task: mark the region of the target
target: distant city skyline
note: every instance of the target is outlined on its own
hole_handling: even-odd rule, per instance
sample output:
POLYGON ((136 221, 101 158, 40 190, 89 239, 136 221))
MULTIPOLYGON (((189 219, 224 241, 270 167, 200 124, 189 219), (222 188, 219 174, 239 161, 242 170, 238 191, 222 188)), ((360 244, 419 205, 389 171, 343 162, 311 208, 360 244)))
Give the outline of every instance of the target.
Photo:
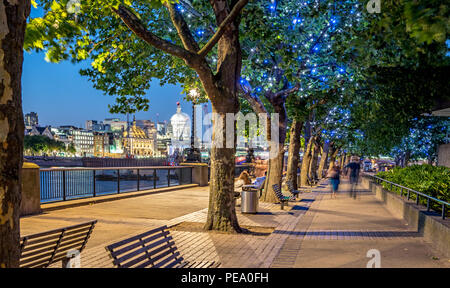
MULTIPOLYGON (((79 70, 90 65, 89 61, 79 64, 73 64, 69 61, 64 61, 60 63, 49 63, 44 60, 44 53, 28 53, 24 52, 24 59, 22 83, 23 89, 22 97, 23 113, 36 112, 39 116, 39 125, 44 126, 50 125, 52 126, 71 125, 84 128, 86 120, 96 120, 101 121, 107 118, 118 118, 126 121, 126 115, 109 113, 107 104, 114 104, 115 97, 104 95, 102 91, 95 89, 87 77, 79 75, 79 70)), ((156 78, 146 95, 149 100, 149 110, 135 113, 137 119, 156 121, 157 112, 159 121, 169 120, 176 111, 176 102, 180 102, 183 112, 192 115, 192 104, 184 100, 185 95, 181 94, 182 88, 178 85, 166 85, 162 88, 156 78)))

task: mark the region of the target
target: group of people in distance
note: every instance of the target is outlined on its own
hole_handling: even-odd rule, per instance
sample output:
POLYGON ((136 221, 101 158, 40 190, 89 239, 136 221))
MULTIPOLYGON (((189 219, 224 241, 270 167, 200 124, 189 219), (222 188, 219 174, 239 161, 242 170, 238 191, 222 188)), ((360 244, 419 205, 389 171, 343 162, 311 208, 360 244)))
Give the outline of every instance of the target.
MULTIPOLYGON (((360 171, 361 167, 359 159, 356 157, 352 157, 351 162, 347 164, 344 168, 344 174, 349 177, 349 181, 351 186, 350 193, 350 197, 356 198, 357 194, 356 185, 358 184, 359 176, 360 171)), ((337 198, 336 194, 339 188, 340 180, 341 170, 339 166, 333 166, 333 168, 328 172, 327 177, 329 179, 331 188, 331 198, 337 198)))
MULTIPOLYGON (((343 174, 349 177, 349 181, 351 186, 350 192, 350 196, 356 199, 357 195, 357 191, 356 187, 358 183, 361 166, 360 161, 358 157, 352 157, 350 162, 344 167, 343 174)), ((328 172, 326 176, 329 179, 331 188, 331 198, 337 198, 336 194, 339 188, 341 174, 341 170, 339 166, 335 165, 328 172)), ((267 174, 267 170, 264 176, 256 178, 255 183, 254 181, 253 185, 249 174, 245 169, 236 181, 235 184, 235 189, 243 188, 250 185, 257 187, 261 182, 265 180, 267 174)))

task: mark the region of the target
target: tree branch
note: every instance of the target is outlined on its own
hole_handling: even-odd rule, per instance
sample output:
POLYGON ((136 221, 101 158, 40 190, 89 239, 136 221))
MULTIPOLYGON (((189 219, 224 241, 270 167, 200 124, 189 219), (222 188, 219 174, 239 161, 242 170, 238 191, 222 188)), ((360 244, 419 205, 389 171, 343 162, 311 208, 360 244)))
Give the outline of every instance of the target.
POLYGON ((269 116, 267 111, 264 105, 261 101, 258 96, 254 95, 251 94, 251 92, 243 88, 242 85, 239 85, 239 89, 241 90, 244 100, 245 99, 249 102, 253 110, 257 113, 263 113, 268 115, 269 116))
POLYGON ((228 15, 222 22, 219 26, 215 33, 210 39, 202 48, 197 54, 203 57, 207 55, 212 49, 219 40, 223 34, 224 34, 225 30, 230 23, 233 22, 240 13, 243 8, 249 1, 250 0, 239 0, 228 15))
POLYGON ((283 90, 280 91, 274 94, 274 97, 285 97, 290 94, 296 92, 300 89, 300 83, 297 83, 294 87, 283 90))
POLYGON ((117 9, 112 9, 114 13, 118 15, 125 24, 140 38, 145 41, 149 44, 156 48, 161 50, 171 55, 184 59, 191 59, 197 55, 169 42, 169 41, 162 39, 147 30, 138 17, 132 12, 128 8, 121 4, 117 9))
POLYGON ((200 48, 192 35, 190 30, 182 15, 176 9, 174 4, 167 3, 163 5, 168 9, 172 22, 177 30, 179 36, 184 46, 184 48, 194 53, 197 53, 200 48))

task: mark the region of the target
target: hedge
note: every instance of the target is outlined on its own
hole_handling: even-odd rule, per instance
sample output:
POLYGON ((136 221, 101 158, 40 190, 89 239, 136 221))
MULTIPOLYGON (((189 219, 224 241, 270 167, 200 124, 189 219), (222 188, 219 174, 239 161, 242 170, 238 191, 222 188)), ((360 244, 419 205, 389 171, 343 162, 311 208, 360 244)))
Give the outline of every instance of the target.
MULTIPOLYGON (((446 202, 450 203, 450 168, 441 166, 423 165, 414 165, 403 168, 395 168, 391 170, 377 173, 376 176, 392 182, 426 194, 446 202)), ((387 190, 400 194, 400 188, 394 186, 392 190, 389 183, 382 183, 383 187, 387 190)), ((431 208, 436 211, 441 211, 442 205, 431 200, 431 208)), ((426 205, 426 199, 423 197, 419 198, 419 203, 426 205)), ((417 195, 411 193, 410 199, 415 200, 417 195)))

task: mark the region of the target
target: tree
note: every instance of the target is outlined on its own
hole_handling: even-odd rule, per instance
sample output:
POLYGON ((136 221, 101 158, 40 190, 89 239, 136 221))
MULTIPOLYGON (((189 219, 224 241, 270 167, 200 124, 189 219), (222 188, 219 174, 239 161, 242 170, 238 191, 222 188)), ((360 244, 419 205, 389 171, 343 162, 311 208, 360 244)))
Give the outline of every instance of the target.
POLYGON ((54 140, 42 135, 26 135, 24 138, 24 152, 31 152, 31 154, 39 154, 41 155, 45 153, 52 153, 66 151, 64 143, 54 140))
MULTIPOLYGON (((354 13, 358 6, 356 2, 336 3, 326 1, 318 3, 293 2, 273 3, 269 5, 269 15, 261 11, 260 6, 255 18, 244 20, 243 26, 260 35, 264 35, 264 41, 250 33, 243 39, 243 47, 247 47, 248 56, 244 57, 241 84, 243 97, 252 106, 254 111, 260 114, 266 114, 270 122, 270 112, 277 113, 279 130, 276 138, 267 132, 267 139, 271 148, 268 173, 263 194, 261 198, 263 201, 274 202, 278 201, 272 187, 273 184, 281 184, 282 173, 284 165, 284 147, 287 131, 288 116, 285 106, 287 100, 291 97, 305 97, 311 102, 322 100, 317 96, 319 91, 331 89, 337 85, 341 77, 348 74, 345 68, 339 65, 334 53, 334 45, 343 45, 342 39, 350 36, 350 28, 347 34, 342 28, 347 25, 358 21, 362 18, 360 13, 354 13), (353 10, 354 17, 345 18, 340 16, 353 10), (301 10, 297 5, 302 5, 301 10)), ((295 165, 287 164, 292 172, 295 165)), ((297 157, 290 157, 294 162, 297 157)), ((296 153, 293 148, 290 153, 296 153)))
POLYGON ((66 12, 68 1, 57 1, 44 0, 40 2, 46 15, 31 20, 27 32, 28 48, 46 49, 46 58, 52 61, 58 61, 70 58, 75 61, 91 58, 93 68, 81 72, 95 82, 95 87, 111 95, 117 95, 116 104, 110 108, 114 112, 128 112, 148 108, 148 101, 142 97, 152 78, 159 78, 163 82, 181 82, 186 90, 200 85, 212 104, 212 110, 217 116, 213 123, 213 143, 211 151, 211 174, 209 208, 205 228, 224 231, 241 231, 236 217, 233 193, 234 185, 234 165, 235 147, 226 147, 226 130, 234 129, 235 123, 226 125, 226 113, 236 113, 239 108, 237 85, 240 77, 242 57, 239 39, 240 13, 249 0, 214 0, 207 3, 203 1, 182 1, 178 4, 168 1, 111 1, 107 0, 81 1, 81 6, 75 7, 75 15, 66 12))
POLYGON ((30 1, 23 0, 15 1, 1 0, 0 5, 0 119, 0 235, 0 268, 19 266, 19 245, 20 231, 19 222, 21 195, 21 177, 24 124, 21 100, 21 81, 23 57, 23 48, 26 22, 30 9, 30 1))
POLYGON ((442 67, 435 67, 430 66, 417 68, 397 67, 371 67, 368 71, 372 76, 362 83, 354 98, 354 104, 350 109, 351 120, 352 126, 363 134, 364 140, 355 142, 360 152, 366 155, 372 155, 389 154, 392 148, 400 144, 403 138, 408 135, 414 119, 419 117, 424 113, 429 113, 435 104, 436 99, 446 99, 450 93, 446 78, 449 72, 448 66, 442 67))
POLYGON ((413 119, 409 130, 409 134, 402 139, 399 145, 397 145, 392 149, 390 154, 396 161, 396 165, 406 167, 409 161, 424 159, 428 160, 429 165, 433 163, 437 157, 437 148, 440 144, 444 144, 447 136, 450 132, 450 119, 443 117, 431 117, 424 116, 413 119))

